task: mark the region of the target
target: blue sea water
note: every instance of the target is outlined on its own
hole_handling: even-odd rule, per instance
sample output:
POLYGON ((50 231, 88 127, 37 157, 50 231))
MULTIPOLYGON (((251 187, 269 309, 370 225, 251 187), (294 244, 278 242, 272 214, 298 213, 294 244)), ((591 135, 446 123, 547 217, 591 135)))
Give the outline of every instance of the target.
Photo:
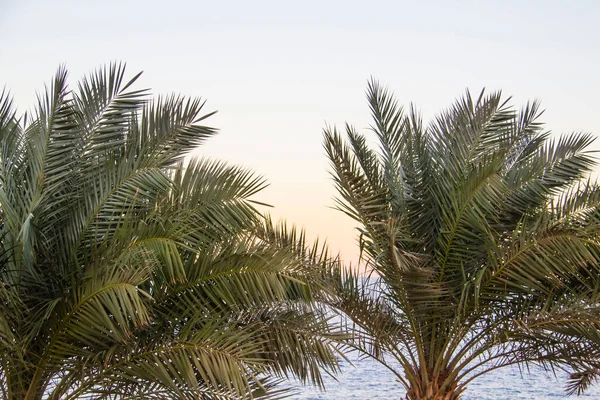
MULTIPOLYGON (((506 367, 482 376, 471 382, 463 396, 463 400, 491 400, 514 399, 540 400, 549 399, 600 399, 600 385, 589 388, 587 392, 579 396, 566 396, 564 389, 566 375, 557 373, 556 377, 541 370, 520 371, 517 367, 506 367)), ((342 367, 342 372, 337 381, 326 376, 326 392, 310 387, 300 388, 298 393, 290 398, 301 400, 376 400, 401 399, 405 395, 401 385, 395 381, 394 375, 384 367, 375 361, 367 359, 361 360, 350 358, 354 366, 344 363, 342 367)))

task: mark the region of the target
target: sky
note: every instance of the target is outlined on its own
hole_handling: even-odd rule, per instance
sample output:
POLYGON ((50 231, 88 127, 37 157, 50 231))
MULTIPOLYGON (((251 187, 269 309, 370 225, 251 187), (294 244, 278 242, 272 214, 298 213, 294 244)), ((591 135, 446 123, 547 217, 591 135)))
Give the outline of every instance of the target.
POLYGON ((427 121, 467 90, 502 90, 518 109, 529 100, 540 99, 546 111, 542 119, 554 134, 582 131, 600 135, 600 28, 600 1, 335 1, 178 1, 0 0, 0 85, 9 88, 22 112, 33 108, 36 92, 49 82, 60 64, 66 64, 73 84, 82 76, 111 61, 125 61, 130 75, 144 71, 139 83, 156 94, 177 93, 207 99, 206 111, 219 111, 205 123, 219 129, 219 135, 192 152, 195 156, 217 158, 253 169, 271 183, 257 198, 274 206, 268 212, 306 229, 310 238, 326 239, 334 253, 339 251, 346 262, 355 264, 358 253, 354 223, 333 208, 335 192, 322 144, 323 128, 328 125, 342 128, 345 121, 368 133, 369 114, 364 92, 371 76, 394 91, 400 104, 417 106, 427 121))

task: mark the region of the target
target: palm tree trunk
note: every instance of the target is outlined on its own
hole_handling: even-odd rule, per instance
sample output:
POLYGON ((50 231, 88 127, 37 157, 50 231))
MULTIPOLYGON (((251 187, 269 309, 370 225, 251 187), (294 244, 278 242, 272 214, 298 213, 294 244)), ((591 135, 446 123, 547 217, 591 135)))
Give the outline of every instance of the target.
POLYGON ((429 376, 426 383, 420 376, 408 389, 406 396, 406 400, 459 400, 464 389, 458 387, 457 382, 453 382, 449 384, 445 384, 447 376, 448 375, 444 374, 443 375, 429 376))
POLYGON ((418 391, 413 391, 413 387, 407 392, 406 399, 409 400, 456 400, 460 399, 460 393, 444 391, 445 392, 434 392, 434 390, 427 390, 428 393, 422 394, 418 391))

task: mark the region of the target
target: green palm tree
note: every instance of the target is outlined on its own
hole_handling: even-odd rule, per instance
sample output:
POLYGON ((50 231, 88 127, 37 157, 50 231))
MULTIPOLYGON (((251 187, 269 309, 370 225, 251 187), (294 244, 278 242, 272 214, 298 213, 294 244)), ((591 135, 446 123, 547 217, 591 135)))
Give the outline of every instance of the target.
POLYGON ((580 392, 596 379, 600 362, 600 279, 600 189, 587 178, 596 165, 588 146, 594 139, 588 134, 570 134, 553 140, 539 121, 538 102, 529 104, 517 113, 497 93, 483 94, 475 99, 468 93, 425 127, 413 107, 406 114, 389 92, 371 80, 367 93, 379 150, 372 150, 366 137, 347 125, 345 138, 333 128, 326 128, 324 142, 339 195, 336 206, 359 224, 361 258, 365 271, 332 269, 340 298, 331 304, 346 315, 355 334, 354 346, 387 366, 406 389, 408 399, 458 399, 472 380, 494 369, 510 365, 534 365, 571 371, 568 392, 580 392))
POLYGON ((40 98, 34 113, 18 118, 5 91, 0 97, 0 396, 6 399, 144 398, 219 399, 278 398, 288 393, 276 385, 287 376, 322 385, 321 371, 337 371, 335 340, 327 317, 314 302, 310 285, 319 286, 318 267, 327 261, 317 247, 307 248, 302 234, 262 219, 251 198, 265 186, 265 181, 247 170, 204 159, 183 164, 184 155, 216 132, 201 122, 213 113, 203 113, 204 102, 175 95, 151 99, 147 90, 132 89, 139 74, 127 82, 124 65, 112 64, 83 79, 74 91, 68 90, 66 69, 62 68, 40 98))

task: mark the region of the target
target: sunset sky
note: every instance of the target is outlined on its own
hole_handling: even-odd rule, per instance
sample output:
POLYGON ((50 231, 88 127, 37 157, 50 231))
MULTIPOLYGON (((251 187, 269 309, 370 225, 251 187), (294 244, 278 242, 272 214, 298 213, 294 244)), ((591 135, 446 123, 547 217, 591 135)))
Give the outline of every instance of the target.
POLYGON ((206 111, 219 110, 206 124, 219 128, 220 133, 193 154, 221 159, 248 167, 265 176, 272 185, 257 198, 275 206, 270 213, 306 228, 310 237, 327 238, 333 251, 341 251, 345 261, 355 263, 357 253, 353 223, 332 208, 335 195, 322 145, 322 130, 327 124, 342 127, 346 121, 361 129, 370 126, 364 91, 371 76, 390 87, 403 105, 416 104, 428 120, 468 88, 477 93, 484 87, 513 96, 516 107, 533 98, 541 98, 547 128, 556 133, 584 131, 600 135, 600 1, 360 1, 156 1, 98 0, 56 1, 0 0, 0 85, 9 88, 22 112, 33 107, 36 92, 42 89, 62 62, 68 66, 72 83, 86 73, 110 61, 126 61, 131 76, 143 69, 139 85, 152 88, 154 94, 175 92, 207 99, 206 111))

